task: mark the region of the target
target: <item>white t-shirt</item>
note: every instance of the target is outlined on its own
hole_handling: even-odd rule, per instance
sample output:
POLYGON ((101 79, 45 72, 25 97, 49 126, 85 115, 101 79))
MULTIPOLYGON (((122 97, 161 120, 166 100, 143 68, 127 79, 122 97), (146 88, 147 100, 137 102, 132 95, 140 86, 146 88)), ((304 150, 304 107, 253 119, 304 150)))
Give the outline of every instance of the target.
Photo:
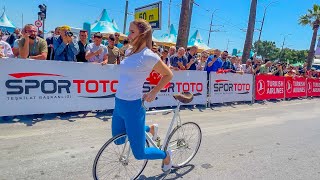
POLYGON ((103 48, 103 52, 99 55, 94 56, 88 60, 90 61, 88 62, 94 62, 101 63, 104 59, 103 57, 108 54, 108 50, 107 47, 101 44, 99 45, 101 46, 97 46, 93 43, 89 43, 91 44, 88 44, 86 48, 86 52, 88 52, 89 50, 90 53, 95 52, 99 50, 99 48, 103 48))
POLYGON ((143 85, 153 68, 156 63, 161 60, 159 56, 151 51, 150 49, 144 48, 141 52, 133 54, 125 58, 120 64, 120 76, 118 85, 117 90, 116 97, 123 100, 131 101, 141 99, 143 95, 143 85))
POLYGON ((2 40, 0 40, 0 53, 1 53, 6 57, 14 57, 11 47, 8 43, 2 40))

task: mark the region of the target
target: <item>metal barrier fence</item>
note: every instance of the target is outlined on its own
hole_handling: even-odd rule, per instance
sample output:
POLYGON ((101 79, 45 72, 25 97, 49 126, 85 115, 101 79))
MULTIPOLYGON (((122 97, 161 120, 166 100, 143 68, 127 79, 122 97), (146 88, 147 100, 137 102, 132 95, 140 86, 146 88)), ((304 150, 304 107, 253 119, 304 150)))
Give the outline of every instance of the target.
MULTIPOLYGON (((95 64, 52 61, 44 61, 13 59, 0 60, 0 116, 24 115, 66 112, 86 111, 114 109, 114 99, 117 87, 119 73, 117 65, 111 65, 103 66, 95 64)), ((225 74, 210 73, 209 78, 207 76, 207 72, 201 71, 175 71, 174 76, 168 88, 160 91, 154 102, 145 105, 149 107, 158 107, 175 106, 177 103, 171 95, 185 91, 191 92, 195 95, 194 100, 188 105, 204 105, 229 102, 245 101, 254 103, 255 100, 281 99, 297 97, 313 97, 320 96, 320 79, 294 78, 270 76, 263 75, 255 76, 246 74, 242 75, 229 73, 225 74)), ((146 81, 143 86, 143 93, 150 92, 154 86, 146 81)))

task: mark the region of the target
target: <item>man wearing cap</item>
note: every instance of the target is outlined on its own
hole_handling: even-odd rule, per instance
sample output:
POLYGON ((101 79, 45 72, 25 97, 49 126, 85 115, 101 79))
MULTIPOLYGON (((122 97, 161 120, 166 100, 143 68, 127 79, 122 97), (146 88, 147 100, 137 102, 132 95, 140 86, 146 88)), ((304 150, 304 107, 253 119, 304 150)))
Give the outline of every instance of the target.
POLYGON ((59 28, 60 34, 60 36, 59 37, 55 37, 53 42, 54 52, 54 60, 63 61, 76 61, 76 56, 79 52, 79 47, 77 42, 73 40, 73 33, 71 32, 71 28, 68 26, 62 26, 59 28))
POLYGON ((101 44, 102 40, 102 34, 98 32, 99 33, 95 33, 93 37, 93 43, 88 44, 86 50, 86 55, 85 57, 89 62, 94 63, 108 64, 108 48, 105 46, 101 44))
POLYGON ((108 40, 108 47, 107 45, 108 51, 108 64, 120 64, 120 52, 119 48, 115 46, 115 40, 116 40, 114 35, 110 34, 112 35, 109 35, 108 40))
POLYGON ((20 58, 27 59, 27 58, 41 60, 46 60, 47 56, 48 49, 47 48, 47 44, 45 40, 37 36, 37 28, 32 24, 26 24, 23 30, 23 37, 19 42, 19 52, 20 58))

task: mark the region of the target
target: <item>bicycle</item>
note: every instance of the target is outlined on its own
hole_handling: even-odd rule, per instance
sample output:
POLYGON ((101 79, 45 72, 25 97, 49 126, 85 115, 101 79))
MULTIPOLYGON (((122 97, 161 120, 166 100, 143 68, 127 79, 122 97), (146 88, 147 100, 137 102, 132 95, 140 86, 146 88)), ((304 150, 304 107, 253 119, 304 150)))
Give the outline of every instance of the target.
MULTIPOLYGON (((152 146, 165 151, 169 148, 172 152, 172 158, 173 168, 179 168, 184 166, 192 160, 197 153, 201 143, 202 137, 202 133, 198 124, 191 122, 182 123, 179 113, 181 103, 187 104, 193 100, 193 94, 186 92, 172 96, 179 102, 175 109, 152 111, 147 112, 147 114, 168 113, 172 112, 174 113, 165 137, 163 144, 160 143, 160 139, 153 141, 151 136, 146 131, 146 147, 152 146), (176 127, 172 130, 175 123, 177 123, 176 127), (194 144, 191 140, 195 140, 194 144)), ((125 134, 120 134, 108 140, 101 148, 95 158, 92 171, 94 180, 111 179, 136 179, 140 176, 147 164, 148 160, 136 160, 132 153, 129 140, 125 134), (125 142, 119 145, 115 145, 121 140, 125 142)))

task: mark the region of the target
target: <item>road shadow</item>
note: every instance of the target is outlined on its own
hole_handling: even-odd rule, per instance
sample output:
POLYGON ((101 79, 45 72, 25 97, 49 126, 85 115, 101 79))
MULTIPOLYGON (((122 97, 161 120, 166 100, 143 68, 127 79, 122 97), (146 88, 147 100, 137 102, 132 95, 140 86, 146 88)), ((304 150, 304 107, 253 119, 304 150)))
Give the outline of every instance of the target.
POLYGON ((95 117, 105 122, 111 120, 111 115, 113 114, 109 112, 111 111, 94 112, 88 111, 84 111, 80 112, 74 112, 60 113, 42 114, 28 115, 16 116, 12 116, 0 117, 0 124, 5 124, 22 123, 26 125, 27 126, 32 126, 36 124, 37 123, 45 121, 59 120, 71 122, 75 122, 78 119, 82 119, 91 117, 95 117))
POLYGON ((168 174, 164 174, 164 173, 156 175, 151 177, 147 177, 143 175, 142 175, 137 179, 140 180, 174 180, 182 178, 187 174, 191 172, 195 167, 194 165, 190 164, 188 165, 187 165, 177 169, 172 169, 170 173, 168 174))

